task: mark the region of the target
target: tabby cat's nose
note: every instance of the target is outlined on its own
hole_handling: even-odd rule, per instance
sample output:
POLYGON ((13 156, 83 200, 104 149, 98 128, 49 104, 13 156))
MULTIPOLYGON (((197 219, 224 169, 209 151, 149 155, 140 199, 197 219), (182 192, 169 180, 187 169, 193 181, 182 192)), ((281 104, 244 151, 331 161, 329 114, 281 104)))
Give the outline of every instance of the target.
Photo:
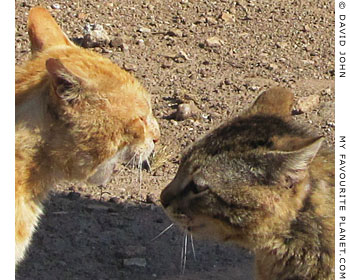
POLYGON ((173 180, 162 192, 160 197, 163 207, 166 208, 174 199, 180 195, 185 188, 189 181, 190 180, 183 179, 179 172, 173 180))
POLYGON ((169 206, 171 202, 176 196, 177 195, 176 188, 172 181, 162 192, 160 198, 162 205, 165 208, 169 206))
POLYGON ((187 196, 191 197, 190 194, 198 194, 208 189, 210 187, 205 186, 201 186, 197 184, 192 180, 184 180, 180 181, 178 176, 162 191, 161 196, 161 202, 164 208, 168 207, 172 202, 174 199, 179 198, 187 197, 187 196))

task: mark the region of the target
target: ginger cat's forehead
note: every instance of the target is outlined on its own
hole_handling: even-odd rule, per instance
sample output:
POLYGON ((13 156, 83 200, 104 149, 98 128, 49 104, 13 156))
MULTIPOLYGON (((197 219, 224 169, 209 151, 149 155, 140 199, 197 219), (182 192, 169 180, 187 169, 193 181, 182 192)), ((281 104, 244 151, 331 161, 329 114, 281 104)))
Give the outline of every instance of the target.
MULTIPOLYGON (((111 106, 111 109, 118 111, 122 110, 130 114, 135 112, 135 116, 141 117, 146 112, 151 114, 151 107, 150 96, 141 84, 130 74, 108 59, 88 50, 75 47, 65 47, 60 46, 54 47, 38 55, 38 61, 44 61, 53 58, 59 59, 64 66, 70 73, 78 78, 84 90, 83 94, 90 95, 85 97, 94 97, 94 95, 99 98, 106 99, 111 106)), ((41 62, 41 67, 44 68, 44 64, 41 62)))

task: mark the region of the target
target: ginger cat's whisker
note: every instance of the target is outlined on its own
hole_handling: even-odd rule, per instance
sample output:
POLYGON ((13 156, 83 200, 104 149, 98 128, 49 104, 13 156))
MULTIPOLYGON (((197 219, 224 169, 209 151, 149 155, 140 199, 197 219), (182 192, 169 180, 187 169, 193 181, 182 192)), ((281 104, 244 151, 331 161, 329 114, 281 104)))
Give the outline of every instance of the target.
POLYGON ((173 227, 174 223, 171 224, 162 231, 156 236, 152 239, 151 238, 151 242, 155 241, 157 239, 161 236, 171 228, 173 227))
POLYGON ((135 158, 137 154, 135 153, 129 161, 124 165, 122 165, 121 169, 116 172, 115 175, 116 176, 117 176, 123 171, 127 169, 129 164, 130 164, 133 159, 134 161, 134 157, 135 158))

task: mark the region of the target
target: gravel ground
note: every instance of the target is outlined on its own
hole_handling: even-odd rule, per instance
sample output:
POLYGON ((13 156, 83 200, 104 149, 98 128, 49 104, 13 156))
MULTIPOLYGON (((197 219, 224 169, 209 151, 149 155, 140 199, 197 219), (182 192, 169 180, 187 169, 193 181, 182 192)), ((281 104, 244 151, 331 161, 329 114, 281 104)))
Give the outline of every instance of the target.
POLYGON ((294 119, 308 124, 325 136, 329 145, 334 145, 334 7, 333 1, 289 0, 272 1, 266 0, 215 1, 173 0, 69 1, 29 1, 15 1, 16 17, 16 63, 21 64, 30 57, 29 39, 26 29, 27 16, 30 8, 39 5, 47 7, 70 38, 76 42, 101 53, 135 75, 151 93, 155 114, 160 124, 162 138, 156 149, 156 154, 151 171, 142 171, 142 182, 140 187, 138 170, 121 166, 105 189, 93 188, 80 184, 57 186, 46 204, 45 211, 26 259, 18 268, 16 274, 16 280, 35 279, 203 279, 253 279, 253 256, 245 250, 232 246, 225 246, 208 241, 194 240, 195 258, 189 241, 185 272, 181 275, 181 251, 183 247, 184 233, 174 226, 156 240, 150 241, 171 223, 160 207, 159 194, 175 175, 181 153, 186 146, 228 118, 236 115, 249 106, 259 93, 272 86, 279 85, 289 88, 295 93, 294 119), (83 38, 86 30, 93 28, 93 24, 98 24, 104 33, 103 41, 95 43, 83 38), (182 115, 184 108, 190 110, 190 114, 182 115))

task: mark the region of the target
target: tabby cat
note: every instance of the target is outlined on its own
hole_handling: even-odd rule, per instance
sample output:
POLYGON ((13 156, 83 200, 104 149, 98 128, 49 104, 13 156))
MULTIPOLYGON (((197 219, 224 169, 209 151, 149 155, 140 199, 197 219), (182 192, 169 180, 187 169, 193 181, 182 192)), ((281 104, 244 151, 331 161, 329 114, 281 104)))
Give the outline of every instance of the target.
POLYGON ((262 280, 334 280, 334 151, 322 145, 323 138, 316 135, 307 128, 294 122, 290 116, 293 103, 293 94, 284 88, 273 88, 260 95, 252 107, 242 115, 219 127, 190 147, 183 157, 176 178, 162 191, 161 200, 167 214, 182 227, 195 235, 240 245, 256 253, 256 278, 262 280))
POLYGON ((63 181, 87 181, 98 185, 106 183, 112 172, 116 161, 127 161, 133 157, 140 162, 145 161, 154 149, 154 142, 159 139, 159 127, 152 114, 150 96, 135 78, 101 55, 74 45, 61 30, 48 11, 38 6, 30 11, 28 25, 33 58, 24 65, 16 68, 15 87, 16 101, 15 192, 15 218, 16 264, 23 258, 42 211, 42 203, 51 188, 56 184, 63 181))

